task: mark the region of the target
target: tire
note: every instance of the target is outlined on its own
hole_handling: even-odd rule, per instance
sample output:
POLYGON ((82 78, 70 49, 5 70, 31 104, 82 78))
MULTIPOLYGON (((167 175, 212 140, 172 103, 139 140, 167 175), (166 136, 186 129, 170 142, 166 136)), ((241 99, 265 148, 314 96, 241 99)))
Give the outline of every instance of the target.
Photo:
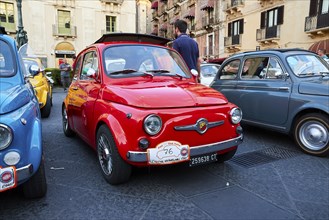
POLYGON ((50 97, 48 93, 46 103, 44 107, 41 110, 41 117, 44 118, 48 118, 51 112, 51 104, 52 106, 51 102, 52 102, 50 97))
POLYGON ((119 153, 116 145, 112 135, 106 125, 102 125, 98 130, 97 135, 97 154, 101 169, 103 175, 107 182, 111 184, 111 185, 115 185, 123 183, 128 181, 131 175, 132 167, 122 159, 119 153))
POLYGON ((26 182, 23 185, 23 193, 25 197, 31 199, 36 198, 40 198, 45 196, 47 191, 47 186, 45 172, 44 164, 44 160, 42 159, 38 169, 36 173, 26 182))
POLYGON ((231 159, 235 154, 237 150, 237 146, 235 149, 230 151, 223 154, 218 154, 217 157, 217 163, 222 163, 226 161, 231 159))
POLYGON ((64 105, 62 109, 62 121, 63 131, 65 135, 65 136, 69 137, 73 137, 75 134, 74 132, 71 128, 69 124, 69 122, 66 109, 64 105))
POLYGON ((296 122, 293 132, 294 140, 303 151, 309 154, 316 156, 327 156, 329 153, 329 120, 328 115, 317 113, 312 113, 301 116, 296 122))

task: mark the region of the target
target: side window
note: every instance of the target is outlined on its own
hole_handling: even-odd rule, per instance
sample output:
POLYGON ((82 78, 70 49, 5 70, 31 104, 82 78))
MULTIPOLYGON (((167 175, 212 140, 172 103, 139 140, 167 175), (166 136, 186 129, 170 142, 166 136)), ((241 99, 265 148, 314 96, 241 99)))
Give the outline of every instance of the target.
POLYGON ((82 80, 86 80, 91 79, 89 76, 98 72, 98 60, 97 55, 95 51, 91 51, 93 52, 88 52, 84 57, 83 63, 82 66, 82 70, 80 75, 80 79, 82 80))
POLYGON ((239 70, 240 62, 240 60, 234 60, 232 61, 231 61, 224 66, 219 73, 219 79, 235 79, 239 70))
POLYGON ((264 72, 264 78, 269 79, 281 79, 284 72, 277 59, 273 58, 270 58, 269 61, 268 66, 264 72))
POLYGON ((242 71, 241 76, 242 79, 253 79, 251 80, 263 79, 264 77, 264 70, 266 70, 268 63, 269 58, 267 57, 255 57, 253 58, 247 58, 244 62, 242 71))
POLYGON ((82 61, 81 57, 79 57, 74 68, 74 73, 73 80, 76 80, 78 77, 80 71, 81 63, 81 59, 82 61))

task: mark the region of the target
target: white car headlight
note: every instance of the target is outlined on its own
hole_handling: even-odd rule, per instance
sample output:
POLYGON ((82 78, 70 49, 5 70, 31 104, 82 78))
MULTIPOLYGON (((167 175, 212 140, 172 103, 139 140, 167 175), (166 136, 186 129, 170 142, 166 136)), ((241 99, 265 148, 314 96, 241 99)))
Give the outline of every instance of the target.
POLYGON ((237 124, 240 123, 241 119, 242 121, 242 112, 240 108, 234 108, 230 111, 231 121, 233 124, 237 124))
POLYGON ((0 150, 2 150, 8 147, 11 143, 13 138, 13 134, 11 129, 7 126, 3 124, 0 124, 0 150))
POLYGON ((155 135, 159 133, 162 127, 162 122, 161 118, 158 115, 152 114, 148 116, 144 119, 144 128, 147 134, 148 133, 150 135, 155 135))

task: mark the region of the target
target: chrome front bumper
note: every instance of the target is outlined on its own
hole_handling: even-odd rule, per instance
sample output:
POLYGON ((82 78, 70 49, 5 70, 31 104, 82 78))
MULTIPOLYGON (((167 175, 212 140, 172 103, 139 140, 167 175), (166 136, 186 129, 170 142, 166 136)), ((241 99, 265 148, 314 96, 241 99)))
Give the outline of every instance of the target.
MULTIPOLYGON (((210 153, 212 153, 228 149, 232 147, 237 146, 242 143, 243 139, 243 135, 242 133, 239 137, 232 139, 220 142, 210 144, 206 145, 196 146, 190 147, 190 156, 195 156, 202 155, 210 153)), ((127 153, 127 160, 131 162, 146 162, 148 161, 147 156, 147 152, 129 151, 127 153)))
POLYGON ((33 165, 31 164, 27 164, 29 165, 16 169, 17 181, 18 182, 25 180, 31 177, 33 173, 33 165))

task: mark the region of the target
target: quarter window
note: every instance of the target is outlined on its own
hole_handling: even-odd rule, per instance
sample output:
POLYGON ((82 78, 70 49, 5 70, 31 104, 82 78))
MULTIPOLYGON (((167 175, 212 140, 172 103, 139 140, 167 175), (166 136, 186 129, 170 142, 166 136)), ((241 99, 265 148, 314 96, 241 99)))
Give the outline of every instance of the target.
POLYGON ((93 78, 89 77, 90 75, 98 72, 98 60, 97 55, 95 51, 91 51, 93 52, 88 52, 85 56, 83 62, 82 70, 80 75, 80 79, 85 80, 91 79, 93 78))

